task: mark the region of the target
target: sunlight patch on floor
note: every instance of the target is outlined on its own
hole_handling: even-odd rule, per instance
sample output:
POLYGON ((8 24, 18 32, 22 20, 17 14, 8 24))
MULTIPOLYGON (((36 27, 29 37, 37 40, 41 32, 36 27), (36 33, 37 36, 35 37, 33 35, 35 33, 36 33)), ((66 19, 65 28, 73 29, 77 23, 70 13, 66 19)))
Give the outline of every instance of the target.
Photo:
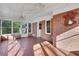
POLYGON ((48 44, 50 47, 51 44, 49 42, 45 41, 44 42, 37 44, 36 43, 33 47, 35 57, 36 56, 55 56, 55 55, 51 49, 51 48, 48 47, 48 44))
POLYGON ((22 56, 24 52, 23 48, 21 48, 21 46, 19 42, 14 38, 14 40, 12 36, 9 36, 8 45, 8 56, 13 56, 17 55, 18 56, 22 56))

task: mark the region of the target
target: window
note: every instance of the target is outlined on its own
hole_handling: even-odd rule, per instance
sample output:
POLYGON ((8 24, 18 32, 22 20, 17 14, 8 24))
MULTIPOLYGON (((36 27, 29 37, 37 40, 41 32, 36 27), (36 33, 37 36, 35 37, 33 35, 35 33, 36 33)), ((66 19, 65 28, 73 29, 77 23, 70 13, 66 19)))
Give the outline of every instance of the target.
POLYGON ((20 22, 13 22, 9 20, 0 20, 0 34, 8 34, 15 33, 19 33, 20 31, 20 22))
POLYGON ((28 23, 28 32, 31 32, 31 23, 28 23))
POLYGON ((13 33, 19 33, 20 31, 20 22, 13 22, 13 33))
POLYGON ((42 23, 40 21, 39 25, 39 29, 42 29, 42 23))
POLYGON ((2 34, 7 34, 11 33, 11 21, 5 20, 3 20, 2 23, 2 34))
POLYGON ((22 34, 26 34, 27 32, 27 24, 23 24, 22 27, 22 34))
POLYGON ((50 20, 46 21, 46 33, 51 33, 50 27, 51 23, 50 25, 50 20))

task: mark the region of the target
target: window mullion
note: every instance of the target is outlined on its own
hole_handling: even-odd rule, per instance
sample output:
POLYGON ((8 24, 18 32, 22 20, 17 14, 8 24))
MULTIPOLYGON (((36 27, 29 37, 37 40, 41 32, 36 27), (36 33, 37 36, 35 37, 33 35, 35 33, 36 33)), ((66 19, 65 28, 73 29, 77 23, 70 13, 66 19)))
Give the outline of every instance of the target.
POLYGON ((1 21, 1 36, 2 34, 2 19, 1 21))
POLYGON ((13 34, 13 21, 11 21, 11 34, 13 34))

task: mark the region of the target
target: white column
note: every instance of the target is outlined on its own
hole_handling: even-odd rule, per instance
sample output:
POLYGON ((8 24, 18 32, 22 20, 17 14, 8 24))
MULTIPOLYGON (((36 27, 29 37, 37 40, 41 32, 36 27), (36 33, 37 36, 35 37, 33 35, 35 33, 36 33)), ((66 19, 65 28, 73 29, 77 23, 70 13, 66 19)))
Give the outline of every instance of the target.
POLYGON ((2 34, 2 19, 1 21, 1 36, 2 34))
POLYGON ((22 21, 20 24, 20 34, 22 34, 22 21))
POLYGON ((11 34, 13 34, 13 21, 11 21, 11 34))
POLYGON ((28 30, 28 21, 27 23, 27 37, 29 33, 28 30))

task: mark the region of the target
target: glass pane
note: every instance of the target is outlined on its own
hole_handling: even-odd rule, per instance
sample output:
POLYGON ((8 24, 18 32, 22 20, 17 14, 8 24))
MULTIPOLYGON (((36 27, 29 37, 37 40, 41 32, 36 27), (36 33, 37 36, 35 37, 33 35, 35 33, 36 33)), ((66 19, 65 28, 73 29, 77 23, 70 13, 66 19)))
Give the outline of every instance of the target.
POLYGON ((39 29, 42 29, 42 23, 40 21, 39 25, 39 29))
POLYGON ((50 21, 47 21, 47 33, 50 33, 50 21))
POLYGON ((31 32, 31 23, 29 23, 28 26, 28 31, 31 32))
POLYGON ((13 27, 20 28, 20 22, 13 22, 13 27))
POLYGON ((20 22, 13 22, 13 33, 19 33, 20 31, 20 22))
POLYGON ((11 27, 11 21, 3 20, 2 23, 2 27, 11 27))
POLYGON ((2 34, 10 34, 11 32, 11 21, 5 20, 3 20, 2 23, 2 34))
POLYGON ((2 34, 10 34, 11 32, 11 28, 7 27, 2 27, 2 34))
POLYGON ((27 33, 27 24, 23 24, 22 27, 22 33, 25 34, 27 33))
POLYGON ((27 28, 27 24, 23 24, 22 27, 23 28, 27 28))
POLYGON ((13 33, 19 33, 19 28, 13 28, 13 33))
POLYGON ((27 33, 27 28, 23 29, 22 28, 22 33, 25 34, 27 33))

